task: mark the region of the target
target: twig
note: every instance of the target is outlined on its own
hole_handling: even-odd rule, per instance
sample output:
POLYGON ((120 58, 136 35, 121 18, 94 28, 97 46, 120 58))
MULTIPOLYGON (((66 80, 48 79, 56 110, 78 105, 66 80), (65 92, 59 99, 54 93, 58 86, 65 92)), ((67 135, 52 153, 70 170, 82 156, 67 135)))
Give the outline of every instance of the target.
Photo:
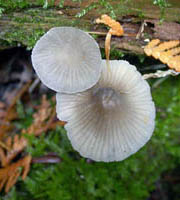
POLYGON ((34 163, 60 163, 61 162, 61 158, 59 156, 55 155, 44 155, 46 156, 42 156, 34 158, 33 158, 31 162, 34 163))
POLYGON ((89 31, 86 33, 99 35, 104 35, 104 36, 108 33, 102 32, 90 31, 89 31))
POLYGON ((147 24, 144 22, 143 21, 136 36, 136 39, 139 39, 144 30, 144 26, 147 24))
POLYGON ((170 70, 164 71, 158 70, 157 72, 148 74, 144 74, 143 77, 144 79, 155 78, 160 78, 165 77, 169 75, 176 76, 180 74, 180 72, 177 72, 173 70, 168 69, 170 70))
POLYGON ((29 90, 29 93, 32 93, 37 86, 40 82, 40 79, 38 78, 36 78, 33 82, 29 88, 28 92, 29 90))
POLYGON ((153 85, 152 84, 152 89, 155 89, 156 88, 170 77, 168 76, 161 78, 155 81, 153 85))

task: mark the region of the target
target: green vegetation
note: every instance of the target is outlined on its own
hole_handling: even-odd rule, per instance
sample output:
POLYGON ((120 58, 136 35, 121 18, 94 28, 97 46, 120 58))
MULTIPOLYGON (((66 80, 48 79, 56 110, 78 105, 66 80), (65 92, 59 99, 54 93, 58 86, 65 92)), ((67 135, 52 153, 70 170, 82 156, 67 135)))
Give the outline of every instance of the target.
MULTIPOLYGON (((142 19, 152 17, 153 10, 148 11, 143 9, 144 5, 143 1, 139 1, 139 3, 135 3, 135 0, 121 0, 117 5, 117 0, 113 0, 109 1, 105 0, 100 0, 96 2, 91 3, 84 8, 78 8, 72 9, 71 7, 64 7, 64 1, 59 1, 59 5, 57 0, 55 6, 55 0, 0 0, 0 16, 3 24, 0 34, 0 49, 4 48, 4 42, 6 42, 7 46, 16 46, 16 44, 26 46, 31 49, 42 34, 48 30, 52 27, 57 26, 72 26, 77 27, 84 30, 92 30, 93 23, 89 19, 83 18, 87 13, 92 12, 92 16, 98 14, 99 16, 104 13, 109 14, 112 18, 116 18, 117 15, 119 20, 123 16, 129 15, 133 15, 137 16, 137 20, 141 21, 142 19), (73 9, 73 14, 71 13, 73 9)), ((147 0, 147 3, 152 10, 151 6, 155 3, 156 7, 157 14, 160 10, 162 16, 161 21, 167 18, 168 20, 173 21, 179 21, 179 11, 177 10, 169 9, 165 17, 165 9, 170 5, 164 0, 147 0)), ((72 2, 80 2, 83 0, 72 0, 72 2)), ((173 4, 173 8, 176 8, 177 3, 173 4)), ((146 31, 145 33, 146 37, 148 38, 146 31)))
POLYGON ((75 15, 75 17, 79 17, 78 18, 82 17, 88 13, 90 11, 95 8, 97 8, 97 3, 91 3, 90 5, 85 8, 80 12, 75 15))
POLYGON ((170 4, 166 2, 168 1, 165 0, 153 0, 153 4, 156 5, 157 5, 161 8, 165 8, 169 6, 170 4))
POLYGON ((170 6, 169 2, 168 4, 166 0, 153 0, 153 4, 156 5, 158 5, 161 11, 161 16, 160 21, 161 23, 164 19, 165 15, 165 9, 170 6))
MULTIPOLYGON (((93 200, 97 199, 102 200, 120 199, 125 200, 143 200, 147 198, 149 194, 155 187, 155 183, 160 177, 163 172, 175 168, 180 162, 180 145, 179 132, 180 128, 179 124, 180 112, 180 78, 169 78, 155 89, 153 89, 153 98, 155 102, 157 111, 156 124, 156 129, 150 141, 139 152, 127 159, 121 162, 106 163, 98 162, 89 162, 72 149, 71 145, 63 128, 59 127, 54 131, 49 132, 47 135, 43 135, 38 138, 32 136, 28 137, 30 145, 27 150, 33 157, 45 155, 49 152, 56 152, 61 158, 63 162, 56 164, 32 164, 30 172, 28 176, 24 182, 20 180, 8 194, 3 197, 3 199, 14 200, 44 199, 53 200, 69 200, 74 199, 83 200, 88 199, 93 200)), ((18 112, 21 117, 20 123, 25 123, 21 128, 26 127, 32 120, 33 110, 24 111, 21 103, 18 101, 18 112)), ((152 85, 156 81, 152 81, 152 85)))

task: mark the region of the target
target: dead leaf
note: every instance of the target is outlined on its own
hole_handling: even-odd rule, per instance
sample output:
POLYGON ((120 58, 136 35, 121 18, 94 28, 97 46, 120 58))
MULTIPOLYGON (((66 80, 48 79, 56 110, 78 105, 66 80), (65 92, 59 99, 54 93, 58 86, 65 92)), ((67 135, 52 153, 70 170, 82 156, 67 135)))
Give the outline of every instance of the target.
MULTIPOLYGON (((15 184, 19 176, 21 175, 23 180, 26 177, 30 167, 31 157, 32 156, 27 156, 22 159, 20 159, 16 162, 13 162, 14 158, 21 154, 20 153, 24 151, 24 150, 28 144, 28 143, 27 139, 22 134, 26 134, 38 136, 50 129, 54 129, 58 125, 64 126, 65 122, 59 121, 54 121, 56 115, 56 111, 54 105, 53 107, 47 99, 46 95, 45 94, 42 98, 41 104, 35 108, 37 109, 37 110, 33 116, 34 120, 32 124, 29 128, 22 130, 21 134, 17 134, 12 137, 11 136, 7 137, 4 141, 0 141, 0 159, 1 163, 0 174, 0 192, 4 186, 6 192, 8 192, 11 187, 15 184), (19 169, 20 167, 24 167, 24 171, 22 173, 19 169)), ((55 98, 53 96, 52 101, 55 101, 55 98)), ((48 159, 52 159, 49 156, 48 159)), ((57 157, 56 160, 57 162, 57 157)))
POLYGON ((0 101, 0 109, 2 109, 6 107, 5 103, 4 103, 0 101))
POLYGON ((38 111, 33 115, 34 121, 32 125, 26 130, 23 130, 23 133, 34 134, 37 136, 42 134, 42 133, 47 131, 50 127, 56 115, 55 108, 56 107, 52 107, 47 99, 46 95, 43 95, 41 103, 37 108, 38 111))
POLYGON ((17 118, 18 117, 16 111, 15 107, 14 107, 16 104, 17 100, 21 98, 23 95, 28 89, 30 85, 31 81, 28 82, 20 89, 16 95, 12 100, 11 104, 8 107, 4 114, 4 116, 2 120, 0 122, 0 139, 2 139, 5 134, 13 128, 13 126, 11 122, 13 120, 17 118))
POLYGON ((5 167, 0 169, 0 192, 5 186, 5 192, 7 193, 10 189, 17 181, 18 177, 21 175, 23 180, 25 179, 29 171, 30 167, 31 159, 32 159, 30 155, 28 155, 14 163, 10 164, 5 167), (21 169, 21 168, 23 168, 22 172, 21 169))
MULTIPOLYGON (((22 152, 27 145, 27 141, 23 136, 19 136, 17 133, 14 137, 15 138, 9 137, 8 137, 4 143, 9 150, 7 152, 7 148, 6 150, 3 150, 3 148, 0 148, 0 157, 1 165, 2 167, 6 167, 20 152, 22 152)), ((2 147, 2 145, 0 146, 2 147)))

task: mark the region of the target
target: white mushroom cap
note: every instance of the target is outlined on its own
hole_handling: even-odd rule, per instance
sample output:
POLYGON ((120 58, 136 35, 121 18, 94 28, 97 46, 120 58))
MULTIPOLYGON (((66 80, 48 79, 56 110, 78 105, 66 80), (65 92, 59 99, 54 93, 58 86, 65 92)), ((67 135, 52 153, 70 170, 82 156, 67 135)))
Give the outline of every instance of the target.
POLYGON ((73 147, 83 156, 98 161, 110 162, 111 161, 121 161, 139 150, 150 138, 153 132, 155 124, 155 107, 152 99, 149 85, 142 77, 140 73, 136 69, 136 68, 125 61, 110 61, 111 70, 110 73, 107 69, 105 60, 103 61, 104 69, 98 83, 92 88, 84 92, 75 94, 57 94, 56 98, 57 102, 57 114, 59 119, 67 122, 65 128, 73 147))
POLYGON ((58 92, 72 93, 79 92, 83 91, 90 88, 98 82, 102 70, 101 63, 101 56, 100 51, 98 45, 94 39, 87 33, 75 28, 71 27, 57 27, 51 29, 43 36, 40 39, 36 44, 32 52, 32 63, 35 70, 37 74, 43 83, 48 87, 58 92))

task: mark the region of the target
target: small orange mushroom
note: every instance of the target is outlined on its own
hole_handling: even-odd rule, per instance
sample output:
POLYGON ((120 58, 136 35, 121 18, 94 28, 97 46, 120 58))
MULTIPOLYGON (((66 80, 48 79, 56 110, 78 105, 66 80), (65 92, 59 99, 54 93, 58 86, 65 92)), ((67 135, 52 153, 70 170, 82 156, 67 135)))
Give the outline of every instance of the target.
POLYGON ((110 29, 106 36, 105 43, 105 48, 106 62, 109 70, 110 68, 109 63, 110 47, 111 36, 113 35, 120 36, 124 35, 124 31, 123 28, 120 23, 114 20, 110 17, 107 15, 105 14, 101 16, 101 18, 96 19, 96 23, 102 23, 107 25, 111 28, 110 29))

